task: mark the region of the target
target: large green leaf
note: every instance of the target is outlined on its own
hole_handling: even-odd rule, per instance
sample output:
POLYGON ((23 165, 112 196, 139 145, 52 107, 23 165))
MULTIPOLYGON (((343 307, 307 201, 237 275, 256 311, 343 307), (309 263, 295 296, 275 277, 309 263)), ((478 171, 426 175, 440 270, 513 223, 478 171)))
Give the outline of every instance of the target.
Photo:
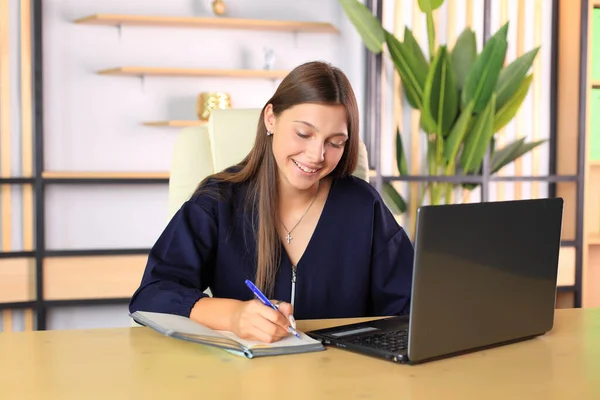
POLYGON ((491 173, 496 173, 505 166, 513 162, 520 157, 547 141, 546 139, 539 140, 534 142, 524 143, 525 138, 521 138, 511 143, 495 153, 492 157, 491 164, 491 173))
POLYGON ((406 203, 402 196, 395 189, 390 182, 384 182, 382 185, 382 196, 384 201, 390 210, 395 214, 401 214, 405 212, 407 208, 406 203))
MULTIPOLYGON (((429 68, 429 65, 424 54, 422 49, 409 28, 405 26, 404 36, 404 40, 400 46, 404 48, 413 56, 411 58, 414 62, 414 71, 425 71, 424 75, 427 76, 427 72, 429 68)), ((420 122, 421 126, 425 132, 435 132, 435 127, 433 121, 425 114, 421 113, 420 118, 420 122)), ((416 106, 420 102, 410 99, 409 102, 414 108, 420 108, 422 106, 416 106)))
POLYGON ((444 0, 418 0, 418 3, 420 8, 423 13, 429 13, 440 7, 443 4, 444 0))
POLYGON ((385 31, 381 23, 366 6, 357 0, 338 0, 347 16, 354 26, 361 37, 366 47, 372 52, 376 54, 380 53, 382 50, 382 44, 385 39, 384 33, 385 31))
POLYGON ((462 102, 463 108, 472 101, 475 103, 474 112, 479 113, 485 109, 495 89, 496 85, 505 57, 507 47, 507 43, 498 32, 488 40, 481 53, 476 59, 471 67, 465 80, 462 92, 462 102))
MULTIPOLYGON (((462 168, 458 167, 457 170, 457 174, 460 175, 470 175, 481 176, 483 173, 483 162, 482 162, 477 171, 471 174, 465 174, 462 168)), ((462 186, 463 188, 468 190, 472 190, 481 185, 478 183, 463 183, 462 186)), ((493 135, 488 146, 490 150, 492 157, 495 151, 495 139, 493 135)))
POLYGON ((401 134, 399 128, 397 128, 396 141, 396 159, 397 165, 400 175, 404 176, 408 175, 408 171, 406 158, 402 139, 401 134))
POLYGON ((435 125, 437 134, 447 136, 456 118, 458 107, 458 94, 455 77, 451 60, 448 54, 446 46, 440 46, 431 66, 426 80, 423 104, 423 112, 433 119, 435 125))
POLYGON ((424 54, 422 49, 409 28, 405 26, 403 44, 412 55, 414 58, 414 62, 416 67, 424 71, 426 76, 429 65, 424 54))
POLYGON ((459 36, 451 53, 452 62, 455 72, 458 91, 462 89, 467 73, 475 60, 477 56, 476 39, 475 32, 469 28, 465 28, 459 36))
POLYGON ((436 139, 439 136, 427 137, 427 161, 428 171, 429 175, 437 175, 438 173, 436 161, 436 157, 437 143, 436 139))
POLYGON ((437 133, 439 125, 437 123, 432 114, 430 104, 425 104, 427 103, 426 99, 427 95, 425 92, 427 88, 428 81, 431 80, 430 75, 433 71, 433 69, 429 69, 429 72, 426 79, 425 84, 423 98, 423 102, 419 119, 420 125, 423 131, 427 133, 437 133))
POLYGON ((478 170, 489 146, 493 133, 492 129, 493 127, 495 104, 495 94, 493 94, 484 112, 479 115, 473 129, 466 137, 463 151, 461 155, 460 163, 462 168, 465 173, 473 172, 478 170))
POLYGON ((496 93, 497 97, 496 110, 502 108, 506 102, 510 99, 519 88, 523 79, 530 68, 540 48, 538 47, 522 55, 516 59, 507 66, 501 70, 496 87, 496 93))
POLYGON ((424 88, 427 75, 427 69, 423 69, 419 62, 417 57, 403 43, 399 42, 397 38, 389 32, 385 31, 385 36, 390 56, 401 79, 403 84, 404 92, 410 105, 416 109, 421 109, 422 105, 424 88))
POLYGON ((504 25, 500 27, 492 37, 493 37, 504 40, 505 42, 507 41, 507 37, 509 22, 507 21, 504 25))
POLYGON ((504 106, 497 111, 495 117, 493 131, 496 132, 502 128, 507 124, 515 117, 528 93, 530 85, 532 81, 533 75, 529 74, 521 83, 518 89, 508 101, 504 105, 504 106))
POLYGON ((428 133, 432 133, 436 132, 436 125, 430 115, 424 112, 421 112, 419 116, 419 122, 420 126, 424 132, 428 133))
POLYGON ((471 102, 461 111, 460 115, 449 134, 444 146, 444 155, 448 163, 446 170, 446 174, 453 173, 455 165, 456 157, 468 128, 472 115, 474 102, 471 102))
POLYGON ((516 150, 524 143, 525 139, 524 137, 513 142, 494 152, 493 153, 491 159, 491 168, 490 166, 491 173, 496 173, 501 168, 508 163, 512 153, 516 152, 516 150))
POLYGON ((444 0, 419 0, 418 3, 420 8, 423 13, 425 13, 428 39, 429 49, 429 53, 430 59, 434 58, 436 52, 434 46, 435 48, 435 35, 436 37, 435 28, 435 24, 433 18, 433 11, 438 8, 442 5, 444 0))

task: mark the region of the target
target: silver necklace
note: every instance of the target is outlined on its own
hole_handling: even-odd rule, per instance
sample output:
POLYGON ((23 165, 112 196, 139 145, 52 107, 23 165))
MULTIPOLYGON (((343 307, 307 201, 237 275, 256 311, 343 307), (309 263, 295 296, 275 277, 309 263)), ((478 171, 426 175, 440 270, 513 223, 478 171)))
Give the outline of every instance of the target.
POLYGON ((312 206, 317 197, 318 193, 319 193, 320 181, 319 181, 317 185, 317 189, 315 195, 312 200, 308 207, 298 221, 292 228, 291 230, 288 230, 282 220, 281 222, 287 232, 286 240, 289 245, 290 243, 293 238, 291 235, 292 231, 296 228, 305 216, 312 206))

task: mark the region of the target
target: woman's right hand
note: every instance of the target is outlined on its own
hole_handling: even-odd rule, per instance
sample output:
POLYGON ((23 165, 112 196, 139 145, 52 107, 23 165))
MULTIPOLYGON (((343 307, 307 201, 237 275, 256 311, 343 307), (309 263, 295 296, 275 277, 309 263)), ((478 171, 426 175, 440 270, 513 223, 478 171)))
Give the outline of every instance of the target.
POLYGON ((291 324, 293 312, 293 308, 291 304, 283 302, 278 305, 279 311, 273 309, 264 305, 258 300, 255 299, 250 301, 240 302, 231 316, 231 321, 232 331, 242 338, 250 340, 255 340, 263 342, 270 343, 277 341, 290 334, 288 328, 291 324))

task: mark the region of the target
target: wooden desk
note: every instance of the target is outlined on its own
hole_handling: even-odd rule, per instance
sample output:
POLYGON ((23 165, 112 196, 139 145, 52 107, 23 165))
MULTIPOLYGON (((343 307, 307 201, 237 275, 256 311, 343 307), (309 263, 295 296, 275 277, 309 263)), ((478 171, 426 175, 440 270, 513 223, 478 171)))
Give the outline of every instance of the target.
MULTIPOLYGON (((162 336, 147 328, 136 328, 10 333, 0 333, 0 399, 78 399, 251 399, 255 400, 278 399, 398 399, 600 399, 600 309, 557 310, 555 329, 544 337, 503 347, 415 366, 398 365, 333 348, 316 353, 247 360, 219 350, 162 336)), ((328 326, 340 321, 306 321, 298 323, 302 330, 328 326)))

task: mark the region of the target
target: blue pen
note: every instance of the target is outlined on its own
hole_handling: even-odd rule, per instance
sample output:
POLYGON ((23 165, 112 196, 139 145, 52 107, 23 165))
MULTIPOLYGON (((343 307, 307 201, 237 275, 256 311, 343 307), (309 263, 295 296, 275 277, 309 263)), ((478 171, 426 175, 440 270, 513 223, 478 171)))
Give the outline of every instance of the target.
MULTIPOLYGON (((263 304, 272 308, 276 311, 279 311, 277 307, 269 301, 265 295, 249 280, 245 280, 246 285, 247 285, 250 289, 263 304)), ((300 339, 300 335, 298 333, 292 326, 288 326, 288 331, 293 334, 298 338, 300 339)))

